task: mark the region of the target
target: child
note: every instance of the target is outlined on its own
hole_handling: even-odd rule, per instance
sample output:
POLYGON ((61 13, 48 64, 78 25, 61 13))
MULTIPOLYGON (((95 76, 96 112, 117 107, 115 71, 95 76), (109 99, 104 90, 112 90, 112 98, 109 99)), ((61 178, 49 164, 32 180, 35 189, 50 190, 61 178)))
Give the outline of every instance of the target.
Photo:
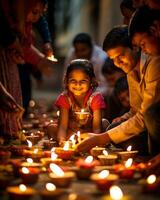
POLYGON ((105 107, 105 103, 102 96, 99 92, 94 92, 98 85, 94 74, 93 65, 88 60, 82 59, 78 59, 71 61, 67 69, 64 81, 65 90, 57 99, 55 104, 59 108, 60 112, 60 117, 59 121, 57 137, 60 142, 67 139, 74 133, 78 131, 83 132, 89 132, 100 133, 102 129, 102 111, 105 107), (85 112, 88 112, 85 119, 82 119, 84 115, 77 115, 83 108, 85 112))

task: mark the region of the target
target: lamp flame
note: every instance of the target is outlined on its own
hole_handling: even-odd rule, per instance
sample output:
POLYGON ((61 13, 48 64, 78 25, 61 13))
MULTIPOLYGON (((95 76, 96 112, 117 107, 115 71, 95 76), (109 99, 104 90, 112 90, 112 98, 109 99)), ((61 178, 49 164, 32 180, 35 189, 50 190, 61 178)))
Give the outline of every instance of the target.
POLYGON ((58 61, 57 58, 54 57, 54 55, 50 55, 52 56, 48 56, 47 59, 52 61, 57 62, 58 61))
POLYGON ((57 165, 53 163, 51 163, 50 166, 51 171, 56 175, 61 177, 64 176, 64 171, 57 165))
POLYGON ((33 159, 32 158, 28 158, 26 159, 29 164, 33 163, 33 159))
POLYGON ((117 186, 111 186, 109 190, 110 194, 112 200, 121 200, 123 196, 123 193, 121 189, 117 186))
MULTIPOLYGON (((77 131, 78 142, 80 143, 81 142, 81 138, 80 131, 77 131)), ((83 112, 84 112, 84 111, 83 110, 83 112)))
POLYGON ((151 175, 147 177, 147 182, 148 184, 152 184, 156 182, 156 176, 152 174, 153 175, 151 175))
POLYGON ((27 189, 27 187, 23 184, 21 184, 20 183, 19 188, 21 192, 25 192, 27 189))
POLYGON ((33 152, 35 153, 33 154, 36 154, 38 153, 38 148, 37 148, 36 149, 35 148, 33 152))
POLYGON ((131 151, 132 147, 131 145, 127 147, 127 151, 131 151))
POLYGON ((58 155, 54 152, 51 152, 51 158, 53 161, 57 159, 58 155))
POLYGON ((32 142, 29 140, 27 140, 28 146, 30 149, 32 146, 32 142))
POLYGON ((69 141, 66 141, 65 146, 64 144, 63 150, 67 151, 68 149, 69 151, 69 141))
POLYGON ((88 156, 85 160, 86 163, 91 163, 93 160, 93 156, 88 156))
POLYGON ((108 177, 109 173, 109 171, 108 170, 104 170, 102 171, 98 174, 99 178, 103 178, 101 179, 108 177))
POLYGON ((131 158, 129 158, 125 163, 125 167, 127 168, 131 167, 132 163, 133 163, 133 159, 131 158))
POLYGON ((50 183, 46 183, 46 189, 49 191, 55 191, 56 190, 56 186, 54 184, 50 183))
POLYGON ((27 174, 29 174, 29 169, 25 167, 22 167, 22 173, 27 174))
POLYGON ((107 150, 103 150, 103 154, 106 156, 108 156, 108 154, 107 150))

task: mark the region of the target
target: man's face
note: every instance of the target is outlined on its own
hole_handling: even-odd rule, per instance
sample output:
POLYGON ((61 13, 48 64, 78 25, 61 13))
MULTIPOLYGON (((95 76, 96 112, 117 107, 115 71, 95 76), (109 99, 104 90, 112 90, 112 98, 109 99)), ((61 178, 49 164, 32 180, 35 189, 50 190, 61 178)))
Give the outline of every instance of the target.
POLYGON ((120 46, 119 47, 113 48, 109 50, 106 52, 108 55, 110 59, 112 59, 115 65, 120 68, 126 73, 130 72, 136 65, 138 61, 137 57, 137 53, 133 51, 133 50, 128 47, 124 47, 120 46))
POLYGON ((74 45, 76 57, 79 59, 82 59, 80 58, 85 59, 86 59, 90 60, 92 52, 92 50, 87 44, 83 43, 77 43, 74 45))
POLYGON ((133 45, 137 46, 141 48, 143 52, 149 55, 159 55, 160 53, 160 49, 159 42, 160 40, 156 37, 152 36, 151 34, 145 33, 135 33, 135 35, 133 37, 132 41, 133 45))

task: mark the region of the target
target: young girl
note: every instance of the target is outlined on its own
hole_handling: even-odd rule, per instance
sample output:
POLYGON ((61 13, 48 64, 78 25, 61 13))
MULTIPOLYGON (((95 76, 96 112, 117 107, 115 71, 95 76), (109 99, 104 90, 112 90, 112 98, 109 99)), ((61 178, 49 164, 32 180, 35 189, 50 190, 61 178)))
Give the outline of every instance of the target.
POLYGON ((82 132, 81 133, 93 131, 95 133, 100 133, 102 129, 102 111, 105 107, 105 103, 102 96, 99 92, 95 92, 95 90, 98 85, 97 80, 96 82, 93 66, 88 60, 82 59, 76 59, 71 62, 67 69, 64 81, 65 90, 57 99, 55 105, 59 108, 60 114, 59 122, 58 126, 57 139, 61 141, 68 139, 70 136, 78 131, 82 132), (82 109, 86 113, 81 115, 82 109))

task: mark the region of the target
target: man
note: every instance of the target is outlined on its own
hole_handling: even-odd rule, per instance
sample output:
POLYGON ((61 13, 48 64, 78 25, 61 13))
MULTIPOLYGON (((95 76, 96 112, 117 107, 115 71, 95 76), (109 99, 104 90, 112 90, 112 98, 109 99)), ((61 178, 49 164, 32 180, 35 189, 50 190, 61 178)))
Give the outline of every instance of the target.
MULTIPOLYGON (((128 31, 126 27, 118 27, 112 29, 107 35, 105 39, 103 44, 103 48, 109 57, 113 60, 115 65, 120 68, 127 73, 128 82, 129 86, 131 108, 129 112, 117 119, 117 121, 122 123, 116 127, 109 130, 103 134, 95 135, 81 143, 77 148, 77 150, 82 151, 86 151, 93 147, 97 145, 103 145, 112 142, 116 144, 119 144, 130 139, 132 143, 133 138, 135 139, 133 145, 139 141, 137 136, 141 136, 141 133, 146 129, 144 121, 144 114, 146 110, 151 104, 156 102, 160 100, 160 92, 155 92, 160 89, 157 85, 160 85, 160 76, 159 72, 160 64, 160 57, 152 58, 148 57, 144 64, 140 63, 140 55, 132 49, 131 41, 128 35, 128 31)), ((143 141, 138 145, 142 147, 144 145, 145 141, 143 141)))

